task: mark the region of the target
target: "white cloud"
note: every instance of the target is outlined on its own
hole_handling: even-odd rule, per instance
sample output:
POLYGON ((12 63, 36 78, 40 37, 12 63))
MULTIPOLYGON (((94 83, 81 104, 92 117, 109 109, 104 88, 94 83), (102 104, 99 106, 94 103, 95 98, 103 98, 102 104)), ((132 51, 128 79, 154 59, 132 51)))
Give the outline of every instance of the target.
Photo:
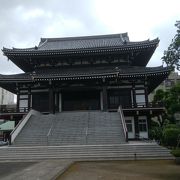
MULTIPOLYGON (((175 33, 175 29, 174 24, 176 20, 179 20, 180 14, 179 8, 180 4, 179 0, 134 0, 85 0, 60 0, 62 1, 54 0, 34 0, 28 1, 20 0, 6 1, 0 0, 1 4, 0 9, 0 31, 1 37, 0 46, 11 47, 31 47, 37 45, 41 37, 52 37, 75 36, 85 35, 104 34, 119 33, 128 32, 131 41, 138 41, 148 39, 160 38, 160 44, 151 61, 149 64, 151 66, 162 65, 161 59, 163 52, 168 46, 175 33)), ((0 73, 14 72, 20 72, 16 66, 11 63, 6 61, 6 59, 1 52, 0 56, 1 62, 0 73)))
POLYGON ((151 32, 153 28, 162 24, 170 20, 175 20, 180 15, 178 7, 180 7, 180 1, 174 0, 170 1, 154 0, 135 0, 137 1, 129 0, 124 1, 120 0, 110 0, 112 1, 104 0, 97 0, 96 9, 95 7, 95 12, 97 16, 109 29, 111 31, 116 32, 114 33, 121 32, 129 32, 131 35, 130 39, 135 40, 141 40, 149 38, 154 38, 150 36, 153 36, 152 32, 151 32))
POLYGON ((53 20, 47 27, 44 31, 43 35, 44 34, 47 37, 51 37, 68 36, 76 36, 80 30, 80 33, 84 27, 83 23, 77 19, 71 18, 67 18, 60 15, 57 15, 53 20))

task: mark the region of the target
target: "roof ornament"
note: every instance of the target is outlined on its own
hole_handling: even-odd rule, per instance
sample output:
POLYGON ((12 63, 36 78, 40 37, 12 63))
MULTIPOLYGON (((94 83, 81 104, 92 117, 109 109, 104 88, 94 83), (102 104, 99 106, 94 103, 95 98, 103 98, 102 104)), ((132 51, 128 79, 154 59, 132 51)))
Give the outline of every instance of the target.
POLYGON ((121 33, 120 36, 120 37, 123 42, 124 42, 124 39, 121 33))
POLYGON ((40 42, 38 47, 41 47, 49 40, 45 39, 44 43, 42 40, 44 40, 42 37, 41 40, 41 42, 40 42))
POLYGON ((122 34, 120 34, 120 37, 123 43, 123 44, 127 44, 127 42, 125 38, 124 38, 122 34))
POLYGON ((34 79, 34 75, 35 77, 36 73, 34 70, 31 74, 30 72, 30 75, 32 79, 33 81, 34 79))
POLYGON ((123 44, 127 44, 127 41, 125 40, 124 39, 123 44))
POLYGON ((31 76, 36 75, 36 72, 34 71, 31 73, 30 74, 31 76))

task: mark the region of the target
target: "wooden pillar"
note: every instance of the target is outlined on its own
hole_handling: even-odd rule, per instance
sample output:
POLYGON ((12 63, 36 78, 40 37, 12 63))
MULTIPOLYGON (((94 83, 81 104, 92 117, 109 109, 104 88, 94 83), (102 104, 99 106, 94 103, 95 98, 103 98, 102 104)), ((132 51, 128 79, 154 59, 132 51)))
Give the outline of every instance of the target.
POLYGON ((59 112, 62 112, 62 93, 59 93, 59 112))
POLYGON ((103 91, 100 91, 100 106, 102 112, 103 110, 103 91))
POLYGON ((147 121, 148 135, 148 139, 150 137, 151 123, 151 116, 150 111, 147 116, 147 121))
POLYGON ((31 108, 31 90, 29 86, 28 91, 28 112, 31 108))
POLYGON ((17 102, 16 111, 19 112, 19 106, 20 94, 19 90, 18 89, 17 96, 17 102))
POLYGON ((52 83, 53 82, 49 81, 49 112, 51 113, 55 113, 54 104, 54 95, 53 90, 52 83))
POLYGON ((16 111, 19 112, 19 107, 20 95, 20 91, 18 83, 16 83, 17 96, 17 100, 16 111))
POLYGON ((55 92, 54 93, 54 100, 55 108, 54 106, 55 112, 57 112, 59 111, 59 93, 55 92))
MULTIPOLYGON (((137 113, 134 117, 135 133, 135 137, 136 139, 139 135, 139 124, 138 119, 138 115, 137 113)), ((138 113, 138 112, 139 111, 135 112, 138 113)))
POLYGON ((137 107, 136 98, 135 85, 134 81, 132 84, 132 89, 133 103, 133 107, 137 107))
POLYGON ((149 104, 148 97, 148 89, 146 84, 144 90, 145 94, 145 98, 146 106, 147 108, 149 104))
POLYGON ((105 85, 102 90, 103 104, 103 111, 107 111, 108 107, 108 103, 107 94, 107 88, 105 85))

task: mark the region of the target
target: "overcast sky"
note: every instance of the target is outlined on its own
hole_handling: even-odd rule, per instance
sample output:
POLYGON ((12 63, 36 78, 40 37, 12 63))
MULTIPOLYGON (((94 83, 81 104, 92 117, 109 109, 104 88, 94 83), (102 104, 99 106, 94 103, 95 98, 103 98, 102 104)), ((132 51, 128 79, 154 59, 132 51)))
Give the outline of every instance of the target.
MULTIPOLYGON (((161 58, 164 50, 166 50, 176 32, 176 28, 174 26, 176 20, 180 20, 180 0, 0 0, 0 45, 1 49, 4 47, 12 48, 13 47, 22 48, 29 47, 33 47, 38 44, 41 37, 57 37, 78 36, 91 35, 108 34, 128 32, 131 41, 139 41, 149 39, 160 38, 160 43, 148 66, 155 66, 162 65, 161 58)), ((23 72, 10 62, 1 52, 0 55, 0 74, 6 74, 23 72)))

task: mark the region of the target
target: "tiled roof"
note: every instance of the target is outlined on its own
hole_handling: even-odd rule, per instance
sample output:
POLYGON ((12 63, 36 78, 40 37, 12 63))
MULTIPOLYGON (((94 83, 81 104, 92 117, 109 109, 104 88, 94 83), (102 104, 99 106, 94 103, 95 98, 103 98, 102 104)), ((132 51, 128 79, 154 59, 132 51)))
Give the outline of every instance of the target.
POLYGON ((80 50, 78 51, 85 50, 99 49, 114 48, 119 48, 117 47, 123 48, 127 48, 143 46, 153 45, 156 46, 160 40, 156 39, 155 39, 151 41, 150 40, 135 42, 131 42, 130 43, 129 38, 127 33, 124 33, 120 34, 103 35, 95 36, 86 36, 78 37, 58 38, 41 38, 39 45, 32 48, 26 48, 22 49, 14 48, 13 49, 3 48, 3 52, 5 53, 12 52, 31 52, 35 53, 47 51, 75 51, 80 50))
POLYGON ((8 75, 4 75, 0 74, 0 81, 17 81, 15 80, 20 81, 31 81, 32 79, 30 75, 30 73, 22 73, 20 74, 16 74, 8 75))
POLYGON ((128 67, 108 66, 106 67, 97 67, 89 68, 85 67, 77 68, 66 68, 60 69, 62 68, 50 69, 40 69, 35 71, 31 73, 27 73, 14 75, 0 75, 0 81, 8 81, 6 80, 12 81, 16 81, 14 80, 21 81, 27 81, 46 80, 50 80, 48 79, 57 80, 65 80, 82 79, 101 78, 105 77, 106 78, 116 77, 125 78, 131 77, 148 76, 153 76, 157 74, 169 73, 171 69, 170 68, 156 67, 128 67))
POLYGON ((59 69, 45 70, 37 71, 34 75, 34 79, 43 79, 41 80, 48 78, 68 78, 73 79, 80 78, 85 79, 89 77, 99 78, 100 77, 111 77, 124 76, 139 75, 146 74, 163 72, 168 70, 167 68, 159 67, 151 68, 150 66, 149 68, 145 67, 126 67, 110 66, 106 66, 108 67, 104 67, 82 68, 75 68, 59 69))
POLYGON ((66 38, 42 38, 40 43, 38 47, 39 50, 55 50, 59 49, 64 50, 81 49, 98 48, 105 47, 122 46, 125 42, 129 42, 129 39, 127 33, 123 33, 125 34, 106 35, 96 36, 91 36, 66 38))

